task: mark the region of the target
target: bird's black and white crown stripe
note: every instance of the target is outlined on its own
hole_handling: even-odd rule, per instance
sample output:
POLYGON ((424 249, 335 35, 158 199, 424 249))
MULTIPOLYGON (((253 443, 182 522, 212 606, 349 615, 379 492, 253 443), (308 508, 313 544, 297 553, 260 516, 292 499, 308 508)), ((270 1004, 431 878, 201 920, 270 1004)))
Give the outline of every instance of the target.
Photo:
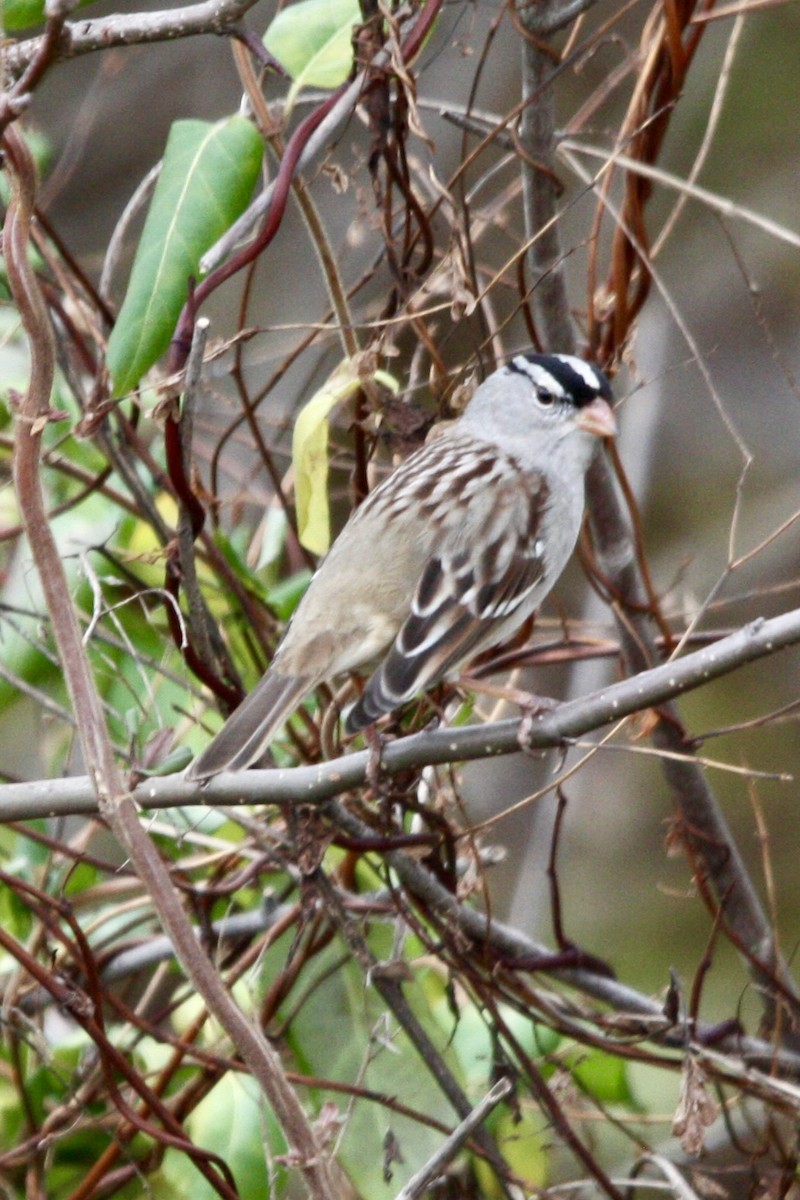
POLYGON ((557 397, 570 398, 578 408, 589 404, 599 396, 608 401, 613 397, 608 379, 599 369, 583 360, 571 355, 552 354, 548 355, 516 355, 505 368, 509 372, 525 375, 532 381, 535 387, 544 389, 557 397))

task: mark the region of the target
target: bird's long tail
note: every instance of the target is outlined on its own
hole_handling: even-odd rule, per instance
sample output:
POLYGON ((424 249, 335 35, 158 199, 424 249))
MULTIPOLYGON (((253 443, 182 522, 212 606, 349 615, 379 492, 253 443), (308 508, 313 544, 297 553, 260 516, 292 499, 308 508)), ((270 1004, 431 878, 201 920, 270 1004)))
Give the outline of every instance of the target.
POLYGON ((315 685, 316 681, 306 676, 283 675, 271 669, 231 715, 203 752, 191 764, 185 776, 187 781, 201 781, 225 771, 237 771, 248 767, 263 753, 282 724, 301 700, 315 685))

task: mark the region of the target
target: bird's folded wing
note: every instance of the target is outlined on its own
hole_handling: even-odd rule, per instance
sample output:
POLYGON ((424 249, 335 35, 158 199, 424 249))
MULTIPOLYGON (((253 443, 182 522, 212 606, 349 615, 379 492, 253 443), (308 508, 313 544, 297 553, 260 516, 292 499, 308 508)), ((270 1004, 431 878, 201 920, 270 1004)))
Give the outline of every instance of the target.
POLYGON ((486 540, 469 540, 456 549, 444 547, 428 561, 417 587, 410 612, 380 668, 370 678, 362 696, 349 713, 346 726, 349 733, 365 727, 441 679, 503 635, 503 625, 511 629, 532 611, 545 579, 541 540, 535 535, 544 500, 541 488, 516 494, 512 503, 492 512, 494 527, 486 528, 486 540))

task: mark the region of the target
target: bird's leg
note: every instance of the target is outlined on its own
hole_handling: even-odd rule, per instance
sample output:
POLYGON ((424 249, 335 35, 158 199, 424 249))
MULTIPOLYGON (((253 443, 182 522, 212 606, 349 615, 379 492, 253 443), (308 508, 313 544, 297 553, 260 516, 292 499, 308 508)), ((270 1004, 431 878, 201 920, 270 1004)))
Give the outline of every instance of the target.
POLYGON ((378 730, 375 724, 369 724, 362 730, 369 753, 366 775, 367 781, 376 796, 381 796, 381 783, 380 778, 382 763, 382 752, 386 740, 378 730))

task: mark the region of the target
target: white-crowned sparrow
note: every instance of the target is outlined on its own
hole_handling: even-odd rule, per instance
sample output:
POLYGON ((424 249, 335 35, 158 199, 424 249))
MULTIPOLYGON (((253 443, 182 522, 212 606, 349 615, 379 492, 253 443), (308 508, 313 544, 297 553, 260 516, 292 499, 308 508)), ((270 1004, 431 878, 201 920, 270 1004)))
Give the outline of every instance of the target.
POLYGON ((582 521, 585 475, 599 437, 613 436, 616 429, 608 380, 596 367, 569 355, 518 355, 477 388, 462 416, 412 455, 374 489, 349 520, 313 578, 265 675, 189 769, 186 778, 201 781, 222 771, 243 769, 256 760, 303 697, 325 680, 370 664, 377 664, 345 723, 348 733, 360 730, 442 679, 455 676, 468 660, 511 635, 543 600, 560 575, 574 547, 582 521))

